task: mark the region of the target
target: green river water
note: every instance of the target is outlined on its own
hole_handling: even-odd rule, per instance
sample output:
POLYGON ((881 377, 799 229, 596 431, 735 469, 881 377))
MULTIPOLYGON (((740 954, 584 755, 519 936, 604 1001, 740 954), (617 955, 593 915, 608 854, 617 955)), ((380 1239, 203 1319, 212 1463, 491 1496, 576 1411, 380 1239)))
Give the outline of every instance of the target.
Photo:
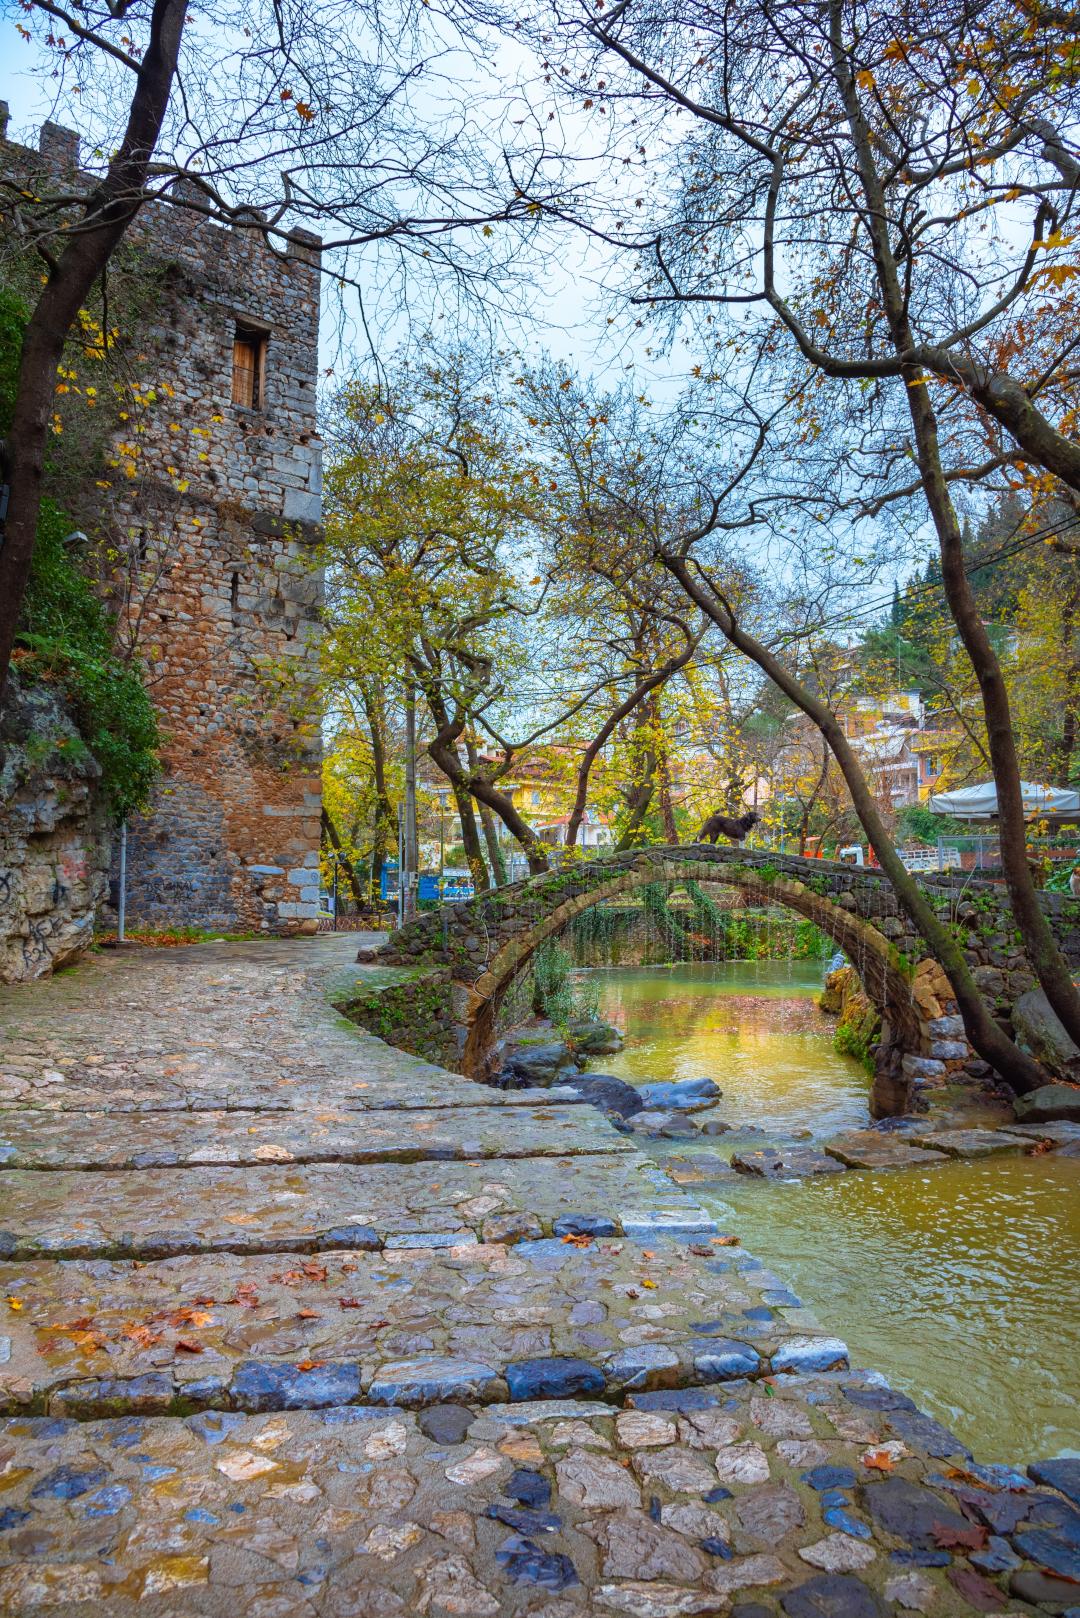
MULTIPOLYGON (((961 1437, 979 1459, 1023 1462, 1080 1448, 1080 1160, 1050 1156, 947 1163, 921 1170, 852 1173, 787 1183, 741 1180, 702 1201, 763 1261, 798 1292, 823 1325, 848 1341, 853 1363, 879 1370, 961 1437)), ((819 1140, 867 1122, 868 1079, 858 1064, 832 1051, 832 1022, 813 1005, 822 977, 815 963, 765 962, 600 970, 586 974, 603 1016, 619 1024, 627 1037, 623 1051, 590 1064, 636 1083, 708 1075, 722 1087, 721 1113, 737 1132, 703 1141, 701 1149, 725 1157, 742 1148, 788 1142, 801 1130, 819 1140)))

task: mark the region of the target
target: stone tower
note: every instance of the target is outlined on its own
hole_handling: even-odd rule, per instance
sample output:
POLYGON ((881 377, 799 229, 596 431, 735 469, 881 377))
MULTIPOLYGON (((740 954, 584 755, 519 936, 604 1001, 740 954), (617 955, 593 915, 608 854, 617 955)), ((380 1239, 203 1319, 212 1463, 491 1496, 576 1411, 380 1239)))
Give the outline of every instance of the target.
MULTIPOLYGON (((148 329, 138 332, 140 371, 155 403, 140 418, 136 474, 124 484, 124 437, 118 439, 113 521, 140 574, 138 642, 163 734, 163 776, 152 813, 129 825, 127 849, 128 923, 311 932, 316 927, 321 803, 319 714, 316 679, 322 582, 317 547, 321 534, 321 447, 315 420, 320 283, 319 238, 298 230, 273 246, 257 227, 222 227, 182 204, 197 199, 174 189, 173 200, 146 204, 128 236, 145 255, 158 291, 148 329)), ((0 171, 42 182, 43 172, 89 186, 90 176, 78 173, 79 137, 55 125, 45 125, 37 152, 1 139, 0 171)))

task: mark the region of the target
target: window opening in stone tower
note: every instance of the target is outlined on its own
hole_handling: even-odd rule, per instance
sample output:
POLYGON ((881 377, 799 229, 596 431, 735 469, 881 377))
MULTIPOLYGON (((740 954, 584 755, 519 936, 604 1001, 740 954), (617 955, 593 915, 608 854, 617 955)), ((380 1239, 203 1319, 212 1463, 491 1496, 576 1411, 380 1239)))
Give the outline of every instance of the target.
POLYGON ((235 571, 231 574, 230 597, 231 620, 234 627, 239 624, 239 573, 235 571))
POLYGON ((267 334, 238 323, 235 330, 233 349, 232 402, 250 409, 262 409, 264 395, 267 334))

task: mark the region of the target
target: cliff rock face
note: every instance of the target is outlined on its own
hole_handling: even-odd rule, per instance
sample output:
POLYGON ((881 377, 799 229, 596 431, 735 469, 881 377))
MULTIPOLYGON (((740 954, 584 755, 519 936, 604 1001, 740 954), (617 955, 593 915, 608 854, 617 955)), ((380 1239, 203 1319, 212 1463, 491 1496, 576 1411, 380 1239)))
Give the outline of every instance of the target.
POLYGON ((107 894, 111 831, 97 791, 99 772, 60 696, 47 685, 22 686, 13 670, 0 729, 0 982, 19 982, 42 976, 76 958, 91 941, 95 916, 107 894))

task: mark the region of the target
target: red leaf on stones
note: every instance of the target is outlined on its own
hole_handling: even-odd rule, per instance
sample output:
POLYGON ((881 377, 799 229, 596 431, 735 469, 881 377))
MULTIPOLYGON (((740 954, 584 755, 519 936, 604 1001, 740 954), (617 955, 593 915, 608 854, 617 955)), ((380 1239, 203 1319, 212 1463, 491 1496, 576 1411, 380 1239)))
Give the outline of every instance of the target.
POLYGON ((970 1605, 983 1612, 1001 1611, 1007 1604, 1002 1591, 991 1581, 973 1569, 953 1566, 947 1570, 947 1579, 970 1605))
POLYGON ((188 1338, 177 1338, 175 1345, 176 1351, 194 1354, 201 1354, 204 1350, 204 1345, 198 1341, 188 1338))
POLYGON ((287 1286, 301 1285, 304 1281, 325 1281, 328 1273, 326 1267, 312 1260, 307 1260, 300 1266, 283 1272, 270 1278, 287 1286))
POLYGON ((576 1234, 570 1233, 561 1238, 564 1245, 572 1245, 578 1248, 587 1248, 591 1245, 593 1238, 585 1234, 576 1234))
POLYGON ((123 1329, 122 1335, 133 1342, 140 1348, 148 1348, 161 1341, 162 1333, 154 1330, 147 1324, 141 1324, 131 1323, 123 1329))
POLYGON ((62 1326, 47 1326, 40 1329, 46 1333, 70 1340, 82 1353, 92 1354, 105 1346, 106 1337, 104 1332, 92 1328, 90 1317, 83 1317, 62 1326))
POLYGON ((213 1323, 213 1316, 208 1310, 191 1307, 181 1307, 167 1314, 155 1317, 174 1327, 186 1325, 200 1327, 213 1323))
POLYGON ((355 1297, 339 1297, 338 1302, 340 1308, 344 1310, 353 1309, 360 1309, 363 1305, 363 1300, 355 1297))
POLYGON ((254 1283, 245 1282, 239 1284, 236 1289, 234 1298, 226 1301, 252 1308, 259 1306, 259 1296, 254 1283))
POLYGON ((984 1547, 988 1538, 988 1530, 982 1525, 973 1525, 968 1528, 958 1528, 948 1524, 936 1523, 931 1526, 931 1532, 937 1544, 944 1549, 961 1549, 977 1551, 984 1547))
POLYGON ((970 1472, 960 1467, 951 1466, 945 1469, 944 1476, 949 1479, 961 1482, 970 1487, 986 1492, 990 1490, 991 1486, 970 1472))
POLYGON ((298 1371, 306 1373, 323 1366, 327 1362, 311 1360, 297 1362, 296 1368, 298 1371))
POLYGON ((305 1308, 298 1311, 298 1318, 303 1319, 315 1319, 320 1318, 319 1311, 305 1308))

